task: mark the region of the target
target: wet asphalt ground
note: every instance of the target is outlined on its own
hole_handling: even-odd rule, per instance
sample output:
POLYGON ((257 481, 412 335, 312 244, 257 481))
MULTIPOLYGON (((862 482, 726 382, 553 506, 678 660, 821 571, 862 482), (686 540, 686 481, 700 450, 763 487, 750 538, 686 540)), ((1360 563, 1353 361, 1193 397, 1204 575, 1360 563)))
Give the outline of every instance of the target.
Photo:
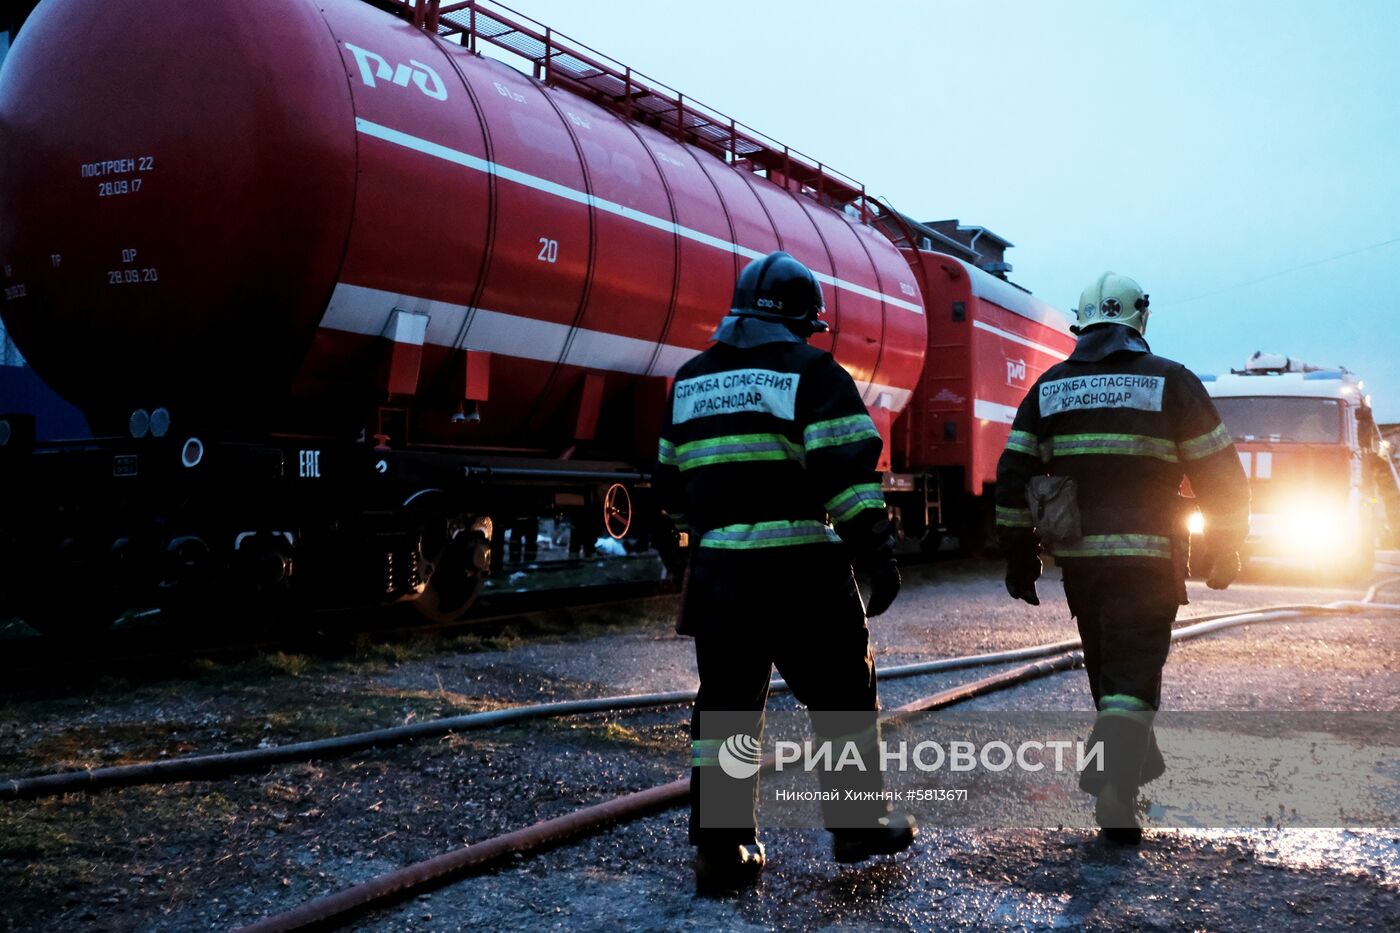
MULTIPOLYGON (((829 861, 824 830, 767 832, 768 863, 761 888, 729 899, 711 900, 694 896, 684 811, 672 811, 443 889, 408 906, 368 917, 365 929, 442 928, 665 929, 1228 929, 1400 929, 1400 830, 1156 830, 1139 851, 1106 846, 1092 830, 926 831, 911 852, 846 869, 829 861)), ((1174 648, 1166 675, 1163 706, 1172 709, 1302 709, 1400 711, 1400 620, 1366 616, 1249 627, 1174 648)), ((879 665, 1004 649, 1074 637, 1055 570, 1039 585, 1043 605, 1036 609, 1006 600, 995 566, 950 564, 908 574, 910 585, 892 610, 871 625, 879 665)), ((1356 597, 1355 588, 1299 585, 1296 568, 1264 567, 1224 593, 1194 583, 1183 616, 1294 602, 1321 603, 1356 597)), ((627 639, 599 657, 570 659, 607 678, 601 690, 658 689, 694 678, 683 650, 627 639)), ((973 701, 964 710, 1092 709, 1083 671, 1072 671, 973 701)), ((885 683, 880 692, 889 708, 1015 664, 885 683)), ((527 653, 509 660, 522 677, 538 662, 527 653)), ((773 708, 788 708, 791 700, 774 698, 773 708)))
MULTIPOLYGON (((551 929, 1232 929, 1400 929, 1400 829, 1149 830, 1141 850, 1110 848, 1091 829, 926 829, 913 851, 848 868, 831 863, 824 830, 768 830, 769 862, 761 887, 728 899, 696 898, 683 810, 670 810, 511 862, 356 920, 356 930, 551 929)), ((411 862, 683 775, 688 757, 687 709, 673 708, 540 722, 230 779, 0 805, 8 813, 0 864, 0 929, 219 929, 246 923, 411 862)), ((43 701, 9 709, 0 731, 33 772, 44 750, 81 722, 89 749, 51 763, 96 763, 152 755, 151 734, 170 744, 165 754, 229 750, 250 744, 236 717, 252 708, 273 743, 314 736, 319 728, 285 715, 289 707, 350 709, 357 728, 394 724, 402 718, 557 699, 695 687, 690 642, 673 635, 666 606, 578 638, 514 641, 490 650, 432 652, 364 671, 336 664, 267 672, 276 689, 254 693, 220 679, 43 701), (388 696, 399 706, 379 710, 365 698, 388 696), (145 730, 141 740, 90 741, 145 730)), ((1163 708, 1181 710, 1400 710, 1400 618, 1363 614, 1242 628, 1174 648, 1165 676, 1163 708)), ((1007 600, 994 563, 953 562, 909 569, 900 601, 870 627, 880 666, 1038 644, 1074 636, 1055 570, 1042 579, 1038 609, 1007 600)), ((1362 588, 1326 585, 1289 566, 1265 566, 1221 594, 1193 583, 1185 616, 1284 603, 1319 603, 1358 597, 1362 588)), ((1083 671, 1070 671, 976 700, 966 710, 1091 710, 1083 671)), ((1014 664, 885 682, 880 695, 889 708, 1014 664)), ((792 709, 790 697, 774 697, 772 709, 792 709)))

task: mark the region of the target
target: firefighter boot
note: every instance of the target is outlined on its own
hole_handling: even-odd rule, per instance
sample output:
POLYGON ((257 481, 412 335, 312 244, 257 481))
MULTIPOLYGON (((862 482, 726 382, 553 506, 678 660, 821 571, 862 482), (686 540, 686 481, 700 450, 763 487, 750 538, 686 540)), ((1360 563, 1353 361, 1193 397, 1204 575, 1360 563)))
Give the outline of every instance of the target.
POLYGON ((1138 846, 1142 839, 1142 830, 1136 814, 1137 795, 1135 790, 1125 788, 1116 782, 1109 782, 1102 787, 1095 804, 1095 819, 1101 830, 1101 834, 1106 841, 1122 846, 1138 846))
POLYGON ((697 848, 695 860, 696 893, 702 896, 713 897, 736 893, 757 883, 765 863, 765 851, 762 843, 755 842, 744 844, 714 845, 702 845, 697 848))
POLYGON ((877 825, 872 827, 831 829, 833 856, 836 862, 846 864, 862 862, 875 855, 898 853, 908 848, 913 842, 918 832, 917 823, 912 815, 895 812, 879 818, 877 825))

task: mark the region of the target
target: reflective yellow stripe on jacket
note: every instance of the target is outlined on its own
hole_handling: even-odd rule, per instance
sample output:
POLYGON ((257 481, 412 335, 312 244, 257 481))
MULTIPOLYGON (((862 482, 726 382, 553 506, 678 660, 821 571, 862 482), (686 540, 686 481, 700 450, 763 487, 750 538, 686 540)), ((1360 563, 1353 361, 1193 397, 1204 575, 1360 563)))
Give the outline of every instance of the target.
POLYGON ((833 522, 840 523, 848 521, 867 508, 885 509, 885 504, 880 483, 854 485, 844 490, 825 503, 825 508, 833 522))
POLYGON ((801 462, 804 458, 803 450, 799 445, 780 434, 760 433, 761 434, 730 435, 694 441, 679 445, 673 445, 663 439, 659 447, 658 460, 661 464, 675 466, 682 472, 714 464, 750 461, 769 461, 790 460, 801 462))
POLYGON ((997 526, 1012 528, 1030 528, 1034 526, 1030 508, 1016 508, 1000 506, 996 506, 995 513, 995 522, 997 526))
POLYGON ((1116 557, 1144 557, 1172 559, 1172 541, 1166 536, 1142 534, 1107 534, 1103 535, 1086 535, 1072 545, 1055 546, 1053 553, 1056 557, 1073 558, 1116 557))
POLYGON ((734 524, 705 532, 700 542, 702 548, 741 550, 768 548, 818 543, 835 543, 841 541, 833 528, 825 523, 814 520, 798 520, 794 521, 771 521, 752 524, 734 524))
POLYGON ((1055 436, 1042 446, 1042 458, 1095 455, 1100 456, 1136 456, 1149 457, 1171 463, 1178 461, 1177 446, 1172 440, 1145 435, 1114 433, 1086 433, 1055 436))
POLYGON ((1222 423, 1204 435, 1182 442, 1179 446, 1181 458, 1188 460, 1198 460, 1219 452, 1229 447, 1232 442, 1231 435, 1222 423))
POLYGON ((879 439, 880 435, 868 414, 858 414, 839 418, 815 422, 807 426, 803 432, 803 445, 808 451, 873 439, 879 439))

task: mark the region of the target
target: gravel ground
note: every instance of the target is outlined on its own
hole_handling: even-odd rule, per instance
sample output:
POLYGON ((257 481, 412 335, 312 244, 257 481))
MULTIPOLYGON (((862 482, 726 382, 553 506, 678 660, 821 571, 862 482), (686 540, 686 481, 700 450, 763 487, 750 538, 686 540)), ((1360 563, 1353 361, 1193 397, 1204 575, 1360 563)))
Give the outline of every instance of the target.
MULTIPOLYGON (((1084 830, 927 831, 915 852, 852 870, 830 864, 821 831, 774 831, 768 836, 770 864, 762 889, 728 901, 695 899, 682 811, 669 811, 491 871, 361 919, 356 927, 370 930, 875 927, 1162 929, 1394 928, 1400 913, 1400 832, 1366 830, 1157 831, 1138 852, 1112 851, 1084 830)), ((0 928, 199 930, 242 924, 419 859, 681 775, 686 757, 685 709, 671 708, 623 715, 582 717, 460 735, 349 759, 282 767, 221 782, 195 782, 0 805, 0 928)), ((493 637, 374 647, 352 662, 277 655, 229 668, 204 665, 161 683, 110 683, 89 694, 12 702, 0 709, 0 773, 16 774, 279 743, 524 702, 694 687, 690 644, 669 631, 674 604, 661 600, 638 612, 591 612, 558 631, 505 632, 493 637)), ((1392 618, 1358 616, 1255 627, 1177 647, 1168 666, 1163 706, 1175 709, 1400 709, 1400 631, 1392 618)), ((1055 571, 1046 574, 1038 610, 1006 600, 996 565, 957 562, 910 569, 901 601, 872 625, 880 665, 1016 647, 1073 636, 1055 571)), ((1193 586, 1187 615, 1274 604, 1354 598, 1358 591, 1297 585, 1292 572, 1266 568, 1222 594, 1193 586)), ((968 709, 1089 709, 1083 673, 1073 671, 973 702, 968 709)), ((990 672, 979 669, 884 683, 881 697, 889 707, 990 672)))

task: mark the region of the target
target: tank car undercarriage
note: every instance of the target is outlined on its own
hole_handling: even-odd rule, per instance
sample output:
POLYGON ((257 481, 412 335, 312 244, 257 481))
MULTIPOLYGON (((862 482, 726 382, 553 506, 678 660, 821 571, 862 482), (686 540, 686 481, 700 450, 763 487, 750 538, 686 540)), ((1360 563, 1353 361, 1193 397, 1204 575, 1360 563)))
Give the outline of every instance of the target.
POLYGON ((581 530, 634 541, 650 534, 652 508, 644 474, 622 464, 469 455, 461 450, 401 449, 300 437, 217 440, 183 437, 122 438, 0 449, 8 482, 0 542, 3 552, 0 614, 17 614, 33 627, 49 633, 104 627, 126 610, 152 608, 179 615, 244 609, 300 611, 365 608, 408 602, 432 621, 450 621, 463 616, 506 551, 508 528, 528 527, 541 515, 570 513, 581 530))

